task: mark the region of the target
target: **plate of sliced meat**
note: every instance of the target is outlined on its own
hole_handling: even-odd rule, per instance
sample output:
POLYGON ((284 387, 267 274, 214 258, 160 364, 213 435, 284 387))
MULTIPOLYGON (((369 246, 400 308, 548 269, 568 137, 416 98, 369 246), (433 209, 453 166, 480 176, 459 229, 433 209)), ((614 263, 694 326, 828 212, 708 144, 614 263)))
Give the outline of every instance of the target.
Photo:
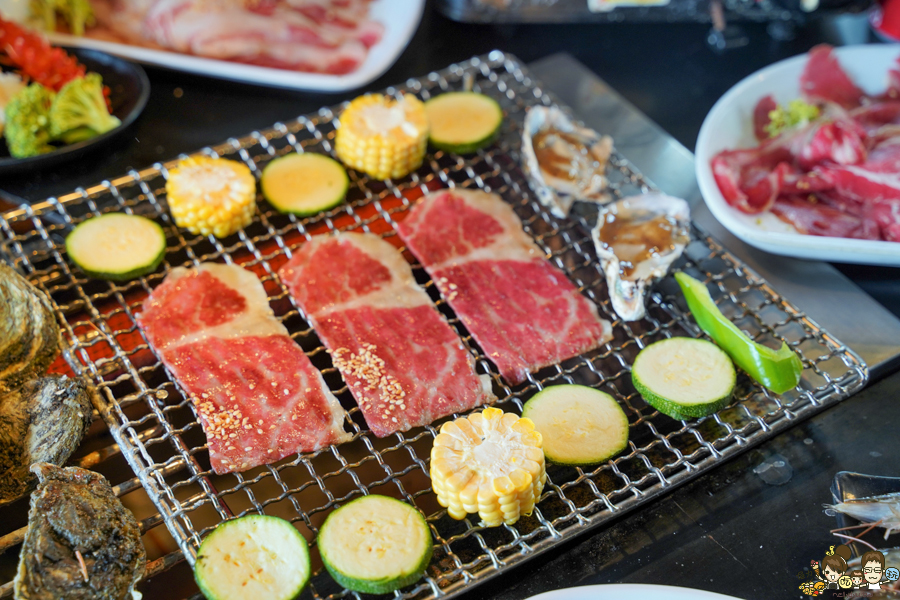
POLYGON ((817 46, 808 53, 772 65, 742 80, 718 101, 703 123, 696 146, 696 171, 700 190, 713 215, 732 233, 749 244, 775 254, 829 261, 900 266, 900 47, 888 45, 867 45, 836 48, 817 46))
POLYGON ((236 2, 215 3, 204 0, 90 0, 96 16, 96 25, 88 28, 83 37, 57 33, 50 35, 51 40, 68 46, 93 48, 139 62, 226 79, 273 86, 329 92, 338 92, 360 87, 379 77, 397 60, 417 29, 424 9, 425 0, 240 0, 236 2))

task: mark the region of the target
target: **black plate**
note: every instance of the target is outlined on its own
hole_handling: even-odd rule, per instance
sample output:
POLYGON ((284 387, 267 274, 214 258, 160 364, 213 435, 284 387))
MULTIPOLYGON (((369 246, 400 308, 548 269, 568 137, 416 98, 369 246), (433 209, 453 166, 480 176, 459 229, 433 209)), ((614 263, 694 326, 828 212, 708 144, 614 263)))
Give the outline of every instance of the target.
MULTIPOLYGON (((841 471, 835 475, 831 488, 831 492, 835 504, 848 500, 882 495, 900 492, 900 478, 894 477, 867 475, 853 472, 841 471)), ((877 547, 884 546, 884 529, 879 527, 862 538, 877 547)), ((845 540, 835 537, 835 543, 844 543, 850 547, 854 554, 858 556, 870 549, 855 542, 845 540)), ((860 521, 840 513, 835 514, 839 528, 858 525, 860 521)), ((860 529, 843 532, 852 535, 858 534, 860 529)))
POLYGON ((109 142, 124 132, 137 118, 147 103, 150 90, 150 84, 145 72, 140 66, 96 50, 67 48, 67 51, 84 64, 89 72, 95 72, 100 74, 105 85, 109 87, 112 114, 120 119, 121 125, 103 134, 85 141, 61 147, 57 150, 48 153, 26 158, 16 158, 10 157, 5 143, 0 143, 0 174, 7 174, 29 170, 45 169, 82 156, 109 142))

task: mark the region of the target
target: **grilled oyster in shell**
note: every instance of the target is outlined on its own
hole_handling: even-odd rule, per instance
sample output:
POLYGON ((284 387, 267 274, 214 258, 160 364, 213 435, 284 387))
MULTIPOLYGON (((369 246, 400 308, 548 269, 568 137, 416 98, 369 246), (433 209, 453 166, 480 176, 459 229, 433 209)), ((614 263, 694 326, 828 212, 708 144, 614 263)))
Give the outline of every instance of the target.
POLYGON ((146 557, 140 536, 139 525, 135 518, 121 503, 104 477, 94 472, 74 467, 62 468, 39 462, 31 468, 41 481, 31 498, 28 528, 20 555, 18 570, 14 582, 14 597, 19 600, 123 600, 130 598, 132 589, 144 572, 146 557))
POLYGON ((645 314, 645 294, 652 283, 666 274, 670 266, 682 253, 689 240, 690 209, 684 200, 659 193, 649 193, 622 199, 607 205, 600 211, 597 224, 591 233, 606 279, 613 309, 625 321, 640 320, 645 314))
POLYGON ((31 490, 37 484, 37 477, 29 470, 32 464, 40 462, 62 465, 79 445, 91 422, 93 386, 83 379, 53 375, 30 381, 19 389, 0 397, 0 506, 16 499, 31 490))
POLYGON ((567 216, 574 200, 603 203, 608 202, 610 198, 605 191, 608 182, 605 175, 606 165, 613 148, 612 137, 599 135, 596 131, 575 125, 562 111, 555 107, 536 106, 529 109, 524 124, 522 149, 525 171, 538 198, 555 216, 563 218, 567 216))
POLYGON ((27 381, 41 375, 60 353, 60 332, 54 313, 46 296, 11 268, 0 262, 0 396, 23 385, 27 381))

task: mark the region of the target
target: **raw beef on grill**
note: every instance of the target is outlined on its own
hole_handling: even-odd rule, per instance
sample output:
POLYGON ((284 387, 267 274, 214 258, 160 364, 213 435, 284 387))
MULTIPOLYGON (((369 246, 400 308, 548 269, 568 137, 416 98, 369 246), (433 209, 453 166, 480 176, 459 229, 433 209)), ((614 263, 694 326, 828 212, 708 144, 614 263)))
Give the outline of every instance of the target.
POLYGON ((611 324, 599 317, 596 306, 584 297, 562 272, 548 262, 541 251, 524 231, 512 208, 496 195, 470 190, 444 190, 428 194, 397 227, 400 236, 429 273, 443 295, 487 355, 497 366, 504 377, 514 384, 522 382, 528 373, 598 347, 611 339, 611 324))
POLYGON ((152 346, 189 395, 195 406, 208 441, 211 465, 217 474, 235 472, 274 462, 297 452, 307 452, 350 439, 341 425, 346 414, 324 383, 321 375, 273 314, 262 284, 253 273, 237 266, 205 263, 195 269, 175 268, 147 299, 138 320, 152 346))
POLYGON ((387 242, 372 234, 345 233, 337 236, 318 236, 304 244, 279 274, 329 350, 335 365, 341 372, 373 433, 378 437, 428 424, 439 418, 494 401, 489 376, 475 374, 474 358, 415 281, 410 267, 400 252, 387 242))

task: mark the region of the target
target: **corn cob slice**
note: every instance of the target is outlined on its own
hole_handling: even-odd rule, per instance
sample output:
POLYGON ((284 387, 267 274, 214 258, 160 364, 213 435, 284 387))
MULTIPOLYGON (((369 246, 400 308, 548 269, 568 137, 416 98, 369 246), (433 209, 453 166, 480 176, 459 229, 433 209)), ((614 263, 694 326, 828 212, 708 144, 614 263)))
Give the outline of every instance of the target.
POLYGON ((354 99, 341 115, 339 128, 336 135, 336 154, 346 165, 366 173, 379 180, 403 177, 418 168, 422 163, 426 150, 429 128, 424 106, 415 96, 405 95, 398 101, 376 94, 369 94, 354 99))
POLYGON ((220 238, 230 235, 246 226, 251 222, 256 211, 256 182, 249 168, 242 163, 230 160, 199 156, 193 156, 183 160, 174 168, 170 170, 166 188, 169 208, 177 225, 199 235, 207 235, 211 233, 220 238))
POLYGON ((430 470, 432 486, 438 497, 438 502, 447 509, 452 518, 461 520, 469 513, 478 513, 485 525, 490 526, 515 523, 521 515, 530 516, 546 481, 546 473, 541 434, 535 430, 531 420, 492 407, 481 412, 444 424, 433 445, 430 470))

